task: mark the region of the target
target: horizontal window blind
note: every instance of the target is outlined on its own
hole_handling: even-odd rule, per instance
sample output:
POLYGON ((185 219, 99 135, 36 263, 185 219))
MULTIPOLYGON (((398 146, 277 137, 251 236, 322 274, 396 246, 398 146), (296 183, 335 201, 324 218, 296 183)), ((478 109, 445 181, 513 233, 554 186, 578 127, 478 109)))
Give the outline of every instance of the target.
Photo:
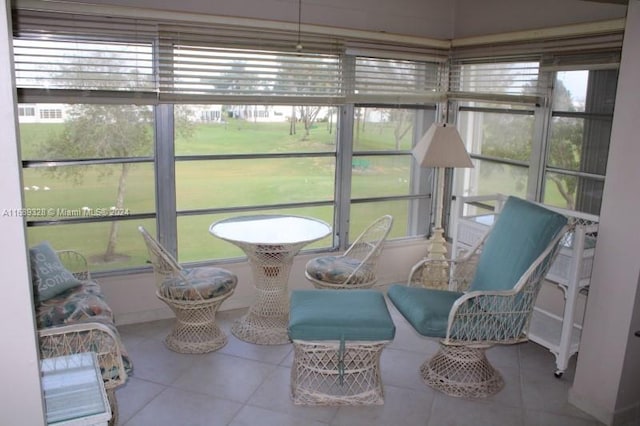
POLYGON ((604 69, 617 69, 619 66, 622 52, 614 50, 614 51, 595 53, 572 54, 562 55, 560 54, 543 56, 541 64, 541 71, 563 71, 581 69, 597 70, 604 69))
POLYGON ((17 88, 111 91, 136 91, 140 92, 155 91, 157 86, 153 64, 153 42, 154 26, 135 20, 120 19, 114 20, 78 15, 63 15, 32 11, 24 16, 19 14, 14 26, 14 58, 17 88))
POLYGON ((398 103, 424 103, 443 99, 446 93, 447 81, 446 62, 435 62, 367 57, 355 57, 355 71, 352 84, 353 90, 351 94, 356 102, 383 102, 388 99, 398 103))
POLYGON ((450 85, 450 97, 456 99, 470 99, 519 103, 539 103, 545 92, 538 83, 539 73, 539 61, 524 59, 522 60, 511 60, 493 61, 485 60, 453 61, 451 66, 450 85))
POLYGON ((199 102, 213 99, 238 101, 244 99, 260 103, 277 103, 280 97, 280 102, 289 103, 295 99, 306 100, 312 103, 334 103, 343 96, 341 58, 337 55, 314 53, 277 51, 231 48, 221 48, 175 42, 163 38, 159 54, 160 96, 161 101, 180 101, 199 102))

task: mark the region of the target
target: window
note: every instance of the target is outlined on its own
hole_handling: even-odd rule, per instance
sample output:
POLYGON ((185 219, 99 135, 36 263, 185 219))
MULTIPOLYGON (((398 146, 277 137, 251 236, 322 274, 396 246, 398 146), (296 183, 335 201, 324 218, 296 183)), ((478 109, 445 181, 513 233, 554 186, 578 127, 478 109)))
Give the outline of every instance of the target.
MULTIPOLYGON (((176 124, 175 139, 175 167, 176 205, 178 220, 178 254, 181 262, 240 256, 241 252, 232 246, 211 237, 206 231, 211 223, 233 214, 283 213, 312 216, 333 224, 335 189, 337 133, 336 124, 337 111, 335 107, 300 105, 182 105, 174 111, 174 121, 185 125, 176 124), (179 115, 198 116, 201 109, 208 110, 217 109, 226 117, 222 122, 200 123, 189 122, 179 115), (269 116, 257 112, 280 112, 269 116)), ((308 247, 332 247, 333 241, 328 237, 308 247)))
POLYGON ((139 224, 158 232, 159 240, 183 262, 199 262, 241 256, 241 251, 210 236, 206 230, 213 221, 239 214, 286 213, 318 217, 332 224, 335 234, 307 247, 342 249, 374 219, 386 213, 395 216, 391 238, 412 238, 429 232, 433 171, 418 168, 411 155, 411 149, 435 120, 456 121, 474 161, 475 169, 456 171, 456 194, 508 193, 590 211, 599 209, 615 86, 615 73, 600 69, 586 72, 587 86, 582 103, 562 96, 561 88, 575 74, 558 72, 553 109, 546 107, 554 72, 541 68, 542 54, 462 59, 438 44, 366 40, 354 35, 299 34, 281 29, 258 28, 231 23, 206 25, 173 21, 169 18, 131 18, 20 9, 14 15, 14 51, 16 84, 18 88, 25 200, 31 214, 27 219, 29 242, 49 239, 57 249, 76 248, 88 255, 93 271, 145 267, 145 249, 135 227, 139 224), (566 153, 570 146, 569 162, 555 152, 566 153), (304 50, 294 49, 298 38, 304 50))
POLYGON ((31 106, 21 106, 18 108, 19 116, 20 117, 34 117, 35 115, 35 107, 31 106))
POLYGON ((548 204, 593 214, 599 214, 605 177, 617 81, 617 70, 576 70, 557 72, 555 81, 550 132, 545 173, 544 202, 548 204))
POLYGON ((429 219, 426 215, 417 214, 418 211, 429 211, 428 196, 432 190, 427 184, 427 173, 419 168, 409 152, 435 119, 435 108, 417 107, 396 108, 385 106, 361 106, 354 109, 353 152, 351 164, 351 218, 350 235, 353 239, 362 232, 367 225, 377 218, 385 214, 391 214, 394 218, 394 224, 389 237, 399 237, 414 236, 426 233, 429 219))
POLYGON ((497 107, 479 103, 466 103, 461 106, 458 115, 458 127, 461 135, 473 160, 474 169, 456 170, 460 177, 464 176, 462 191, 465 195, 483 195, 497 193, 526 197, 527 191, 530 159, 532 151, 534 128, 534 111, 529 109, 497 107))
POLYGON ((49 120, 62 119, 62 110, 60 109, 40 109, 39 114, 40 114, 40 118, 44 120, 49 120))
POLYGON ((77 104, 64 105, 68 118, 64 123, 20 122, 21 152, 24 163, 23 175, 25 204, 27 213, 29 243, 34 244, 47 239, 58 249, 70 248, 80 251, 88 257, 94 270, 112 269, 143 265, 145 261, 144 248, 137 236, 136 226, 155 215, 152 109, 146 106, 77 104))
MULTIPOLYGON (((459 98, 472 97, 479 101, 459 101, 457 111, 458 127, 474 162, 475 169, 456 171, 458 193, 469 195, 500 193, 538 200, 550 205, 599 215, 605 175, 618 71, 609 65, 593 70, 567 69, 566 59, 545 59, 545 63, 561 63, 563 70, 540 72, 538 81, 529 80, 523 87, 523 93, 535 86, 539 92, 544 89, 546 80, 554 83, 547 88, 552 94, 551 108, 544 108, 540 105, 527 105, 527 99, 514 96, 511 100, 478 94, 463 93, 459 98)), ((503 72, 502 77, 513 75, 503 72)), ((465 75, 463 65, 460 75, 465 75)), ((581 56, 581 62, 589 59, 581 56)), ((601 57, 609 60, 610 55, 601 57)))
MULTIPOLYGON (((317 217, 332 224, 338 238, 327 237, 308 248, 346 248, 349 233, 356 235, 376 217, 390 212, 396 218, 393 236, 404 237, 425 234, 429 218, 418 211, 429 206, 428 172, 416 168, 409 151, 435 117, 435 103, 445 98, 445 58, 432 49, 421 59, 422 48, 407 47, 408 53, 393 57, 347 53, 345 41, 316 34, 302 36, 303 52, 293 49, 287 32, 246 27, 187 25, 183 23, 70 14, 20 9, 16 15, 14 37, 16 80, 24 110, 34 105, 37 121, 21 120, 26 206, 45 215, 28 217, 29 240, 49 239, 57 248, 78 248, 88 255, 94 271, 144 266, 144 249, 134 225, 142 223, 152 230, 158 224, 160 241, 184 263, 242 256, 240 250, 213 238, 206 231, 212 222, 231 215, 279 212, 317 217)), ((389 45, 382 52, 389 56, 389 45)))

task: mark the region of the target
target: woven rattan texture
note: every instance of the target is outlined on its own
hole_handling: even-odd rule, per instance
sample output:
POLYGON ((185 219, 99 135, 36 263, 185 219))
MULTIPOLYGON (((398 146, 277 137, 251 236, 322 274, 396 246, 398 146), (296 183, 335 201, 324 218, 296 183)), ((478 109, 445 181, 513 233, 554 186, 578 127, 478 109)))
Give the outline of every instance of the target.
POLYGON ((380 357, 383 349, 389 342, 385 341, 373 342, 346 342, 342 357, 340 349, 340 342, 308 342, 296 340, 294 344, 294 359, 291 371, 291 398, 296 405, 379 405, 384 403, 384 397, 380 367, 380 357))

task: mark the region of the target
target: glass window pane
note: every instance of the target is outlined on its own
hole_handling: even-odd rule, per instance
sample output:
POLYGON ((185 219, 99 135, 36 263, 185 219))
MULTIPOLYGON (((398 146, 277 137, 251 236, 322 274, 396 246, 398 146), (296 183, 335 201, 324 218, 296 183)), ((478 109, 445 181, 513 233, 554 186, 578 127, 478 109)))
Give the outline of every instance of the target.
POLYGON ((528 167, 515 166, 486 160, 474 160, 474 169, 457 169, 458 177, 463 183, 463 193, 466 195, 486 195, 498 193, 526 198, 526 194, 528 175, 528 167))
POLYGON ((121 164, 82 166, 64 166, 48 168, 31 168, 23 169, 24 197, 26 207, 37 210, 45 214, 28 218, 32 220, 49 219, 56 219, 68 217, 97 217, 115 215, 126 215, 155 212, 154 168, 151 163, 125 163, 121 164))
POLYGON ((176 163, 177 208, 181 210, 208 208, 221 208, 312 201, 331 201, 334 197, 335 158, 309 158, 278 158, 194 161, 184 161, 176 163))
POLYGON ((602 195, 604 184, 603 180, 567 175, 549 172, 545 174, 545 184, 544 203, 563 208, 580 211, 592 214, 599 214, 602 199, 602 195))
MULTIPOLYGON (((289 209, 258 210, 247 213, 226 213, 222 214, 185 216, 178 217, 178 254, 180 262, 190 262, 239 257, 245 256, 244 252, 236 246, 228 242, 215 237, 209 233, 208 229, 212 223, 231 217, 236 216, 267 214, 286 214, 311 217, 322 220, 332 225, 333 221, 334 210, 332 206, 321 206, 319 207, 312 207, 289 209)), ((303 250, 332 247, 332 236, 330 235, 320 240, 305 246, 303 250)))
POLYGON ((176 155, 251 154, 259 154, 293 152, 334 152, 336 148, 338 110, 334 107, 312 106, 226 105, 189 105, 175 107, 176 136, 175 149, 176 155))
POLYGON ((605 117, 587 117, 583 118, 565 117, 553 117, 551 124, 551 134, 547 161, 549 166, 565 170, 580 171, 588 173, 604 175, 606 171, 610 136, 611 132, 612 119, 605 117))
POLYGON ((587 91, 589 72, 588 70, 578 70, 576 71, 565 71, 556 73, 556 78, 553 95, 553 100, 552 109, 558 111, 585 111, 585 106, 587 91))
POLYGON ((466 143, 468 151, 474 154, 504 159, 528 162, 530 158, 533 134, 533 127, 534 119, 533 115, 510 114, 506 111, 502 113, 470 111, 460 111, 458 121, 458 126, 462 139, 466 143))
POLYGON ((395 200, 393 201, 384 201, 364 203, 352 203, 350 215, 349 243, 352 243, 365 228, 381 216, 388 214, 393 216, 394 221, 388 239, 419 235, 424 235, 427 230, 425 229, 416 230, 411 228, 411 224, 417 222, 417 220, 410 221, 410 215, 417 210, 413 208, 413 204, 418 202, 415 200, 395 200))
POLYGON ((152 107, 131 105, 74 105, 52 104, 34 104, 35 116, 19 116, 21 154, 23 160, 52 160, 95 159, 127 157, 149 157, 153 155, 153 121, 152 107))
POLYGON ((352 198, 375 197, 397 195, 408 195, 412 194, 411 176, 411 167, 413 163, 413 157, 409 155, 396 156, 354 156, 352 160, 352 198))
POLYGON ((363 151, 396 150, 409 150, 413 147, 414 127, 419 114, 423 114, 424 110, 392 108, 359 107, 355 109, 353 143, 354 152, 363 151))
POLYGON ((146 246, 136 227, 143 225, 152 235, 156 235, 154 219, 146 220, 126 220, 107 222, 30 227, 27 230, 28 244, 32 246, 46 240, 57 250, 73 250, 77 251, 87 258, 91 272, 120 269, 138 266, 146 266, 148 258, 146 246))

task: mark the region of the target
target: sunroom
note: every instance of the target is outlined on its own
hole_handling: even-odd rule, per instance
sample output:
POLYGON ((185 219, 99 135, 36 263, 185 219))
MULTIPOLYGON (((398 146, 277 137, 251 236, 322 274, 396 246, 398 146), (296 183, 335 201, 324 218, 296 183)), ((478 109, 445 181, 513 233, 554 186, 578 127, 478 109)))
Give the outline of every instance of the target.
MULTIPOLYGON (((472 3, 409 5, 434 28, 425 30, 397 6, 386 25, 381 12, 371 13, 372 24, 340 17, 338 5, 290 2, 279 17, 274 10, 259 17, 232 7, 192 5, 179 12, 144 6, 20 1, 13 3, 12 40, 20 184, 27 247, 47 239, 56 249, 74 249, 86 255, 120 326, 135 329, 136 325, 171 318, 173 313, 156 298, 152 273, 138 226, 146 227, 184 265, 216 265, 234 271, 240 284, 221 309, 228 317, 252 304, 251 268, 241 250, 209 233, 210 224, 232 216, 283 214, 314 217, 331 225, 332 234, 305 247, 295 259, 288 284, 290 289, 308 288, 303 269, 306 262, 317 254, 342 252, 374 218, 389 214, 395 219, 377 268, 381 285, 405 281, 411 266, 426 254, 426 239, 436 218, 434 169, 419 168, 410 152, 433 122, 455 124, 475 165, 473 169, 446 170, 443 219, 449 242, 454 239, 461 212, 493 210, 494 206, 482 196, 512 195, 592 216, 603 216, 612 165, 610 145, 621 91, 619 76, 625 57, 625 14, 635 10, 636 22, 627 17, 637 28, 637 6, 569 0, 544 14, 545 24, 524 16, 531 6, 501 4, 503 19, 514 21, 503 25, 472 3), (476 12, 487 16, 487 23, 471 25, 476 12), (433 7, 450 28, 429 13, 433 7), (465 200, 469 210, 458 209, 465 200)), ((596 394, 574 388, 573 404, 604 422, 610 412, 637 410, 637 395, 612 409, 596 394), (603 406, 592 412, 587 409, 591 398, 603 406)), ((539 305, 562 315, 564 294, 551 284, 541 291, 539 305)), ((589 325, 587 303, 596 303, 580 294, 577 315, 589 325)), ((585 366, 582 380, 578 366, 576 382, 582 386, 595 380, 585 366)), ((623 318, 631 322, 633 308, 623 318)))

